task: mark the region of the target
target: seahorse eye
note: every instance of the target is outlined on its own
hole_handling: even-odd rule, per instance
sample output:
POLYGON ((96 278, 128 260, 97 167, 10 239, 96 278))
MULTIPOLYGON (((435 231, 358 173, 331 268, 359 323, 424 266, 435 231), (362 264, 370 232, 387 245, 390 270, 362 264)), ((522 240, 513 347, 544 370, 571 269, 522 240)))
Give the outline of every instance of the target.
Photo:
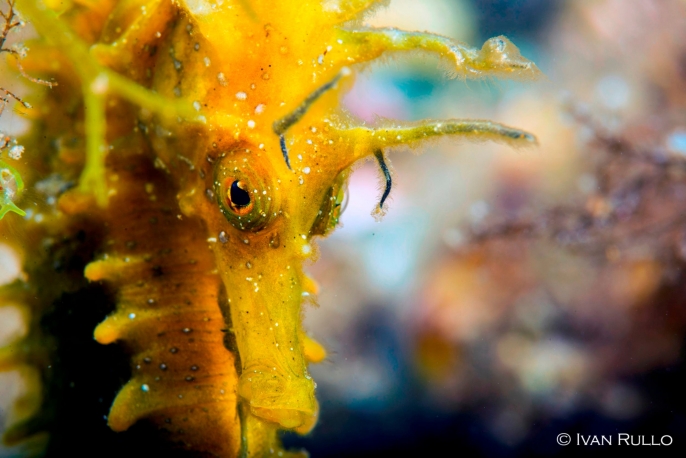
POLYGON ((277 191, 272 185, 267 172, 254 170, 252 165, 239 154, 231 153, 226 153, 215 166, 214 184, 216 197, 219 208, 229 223, 237 229, 257 232, 263 229, 273 218, 277 212, 277 191))
POLYGON ((247 184, 241 180, 235 179, 227 181, 232 181, 230 185, 228 186, 227 201, 228 206, 238 215, 246 215, 252 210, 253 205, 247 184))

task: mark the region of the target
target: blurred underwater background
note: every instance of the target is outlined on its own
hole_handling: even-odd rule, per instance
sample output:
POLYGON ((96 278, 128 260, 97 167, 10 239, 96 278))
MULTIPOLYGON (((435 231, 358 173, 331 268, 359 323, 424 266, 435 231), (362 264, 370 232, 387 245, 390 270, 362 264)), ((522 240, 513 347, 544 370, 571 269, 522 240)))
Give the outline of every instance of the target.
MULTIPOLYGON (((536 133, 541 147, 517 151, 501 145, 459 143, 449 138, 426 147, 423 154, 392 154, 395 181, 389 214, 378 224, 368 215, 380 194, 380 178, 374 163, 366 163, 352 176, 343 226, 320 244, 321 256, 310 270, 320 284, 319 308, 305 311, 306 328, 330 350, 328 361, 312 368, 322 408, 318 426, 309 437, 287 437, 287 444, 303 446, 315 457, 352 456, 424 456, 433 446, 454 451, 454 455, 491 457, 548 456, 609 453, 607 447, 558 446, 556 435, 672 435, 674 445, 649 452, 658 456, 680 456, 686 448, 686 367, 683 360, 686 341, 686 10, 686 2, 639 0, 396 0, 367 21, 372 25, 431 31, 477 46, 491 36, 506 35, 545 72, 546 80, 530 83, 450 80, 433 56, 396 56, 363 73, 345 100, 348 110, 364 119, 478 118, 495 120, 536 133)), ((644 447, 622 447, 620 452, 647 453, 644 447)))
MULTIPOLYGON (((285 436, 286 446, 306 448, 313 457, 426 455, 435 446, 468 457, 532 457, 598 455, 617 449, 557 445, 557 434, 672 436, 671 447, 621 447, 619 451, 679 457, 686 449, 686 217, 686 0, 393 0, 366 21, 371 25, 435 32, 478 47, 491 36, 505 35, 547 75, 543 82, 455 81, 435 56, 393 56, 363 72, 344 101, 349 112, 362 119, 474 118, 495 120, 537 134, 540 147, 521 151, 500 145, 459 143, 448 137, 423 148, 422 154, 393 154, 394 184, 389 212, 379 224, 370 214, 381 193, 379 172, 373 162, 362 164, 352 176, 342 227, 320 243, 320 258, 307 269, 320 285, 319 306, 305 309, 306 330, 329 350, 327 361, 311 367, 321 407, 320 423, 308 437, 285 436)), ((10 402, 22 389, 15 373, 0 374, 0 431, 10 402)), ((22 317, 0 314, 0 343, 17 338, 22 317)), ((5 258, 0 285, 16 277, 9 251, 0 243, 0 258, 5 258)), ((3 129, 21 129, 21 121, 11 114, 3 118, 3 129)))

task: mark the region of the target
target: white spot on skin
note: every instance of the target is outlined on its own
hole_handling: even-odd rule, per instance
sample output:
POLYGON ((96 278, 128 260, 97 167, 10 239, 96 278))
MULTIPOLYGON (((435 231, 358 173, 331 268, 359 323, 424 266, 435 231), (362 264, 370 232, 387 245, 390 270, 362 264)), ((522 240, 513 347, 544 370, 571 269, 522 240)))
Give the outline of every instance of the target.
POLYGON ((254 129, 256 125, 255 121, 253 120, 249 120, 247 123, 248 127, 252 129, 254 129))
POLYGON ((193 106, 196 111, 200 111, 201 107, 201 105, 199 101, 194 101, 193 104, 193 106))
POLYGON ((311 170, 310 167, 306 167, 304 168, 303 169, 303 173, 308 174, 309 174, 311 170))
POLYGON ((302 251, 303 255, 308 255, 311 253, 312 249, 310 244, 304 244, 302 248, 302 251))
POLYGON ((95 78, 91 84, 90 88, 93 93, 98 95, 105 94, 109 87, 109 79, 106 74, 102 73, 95 78))
POLYGON ((144 392, 149 392, 150 389, 148 385, 146 384, 142 384, 141 386, 141 390, 144 392))
POLYGON ((220 72, 219 74, 218 72, 217 78, 219 83, 222 87, 226 87, 228 84, 228 83, 224 74, 225 73, 220 72))
POLYGON ((264 111, 266 107, 266 105, 262 104, 260 104, 256 106, 255 110, 255 114, 262 114, 264 111))
POLYGON ((129 316, 129 318, 133 320, 134 318, 135 320, 136 314, 134 313, 130 313, 129 316))
POLYGON ((209 67, 211 64, 211 62, 209 58, 208 57, 204 57, 203 61, 206 67, 209 67))
POLYGON ((15 145, 10 148, 10 149, 8 153, 9 157, 16 160, 20 159, 25 150, 24 146, 19 145, 15 145))
POLYGON ((247 99, 247 95, 245 92, 239 91, 241 92, 237 92, 235 96, 237 100, 245 100, 247 99))

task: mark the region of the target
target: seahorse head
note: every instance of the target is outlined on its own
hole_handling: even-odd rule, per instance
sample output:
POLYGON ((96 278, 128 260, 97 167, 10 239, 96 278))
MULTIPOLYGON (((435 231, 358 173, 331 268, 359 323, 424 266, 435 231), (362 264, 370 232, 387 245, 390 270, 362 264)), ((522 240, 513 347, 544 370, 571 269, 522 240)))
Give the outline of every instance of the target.
POLYGON ((340 93, 352 80, 350 65, 373 59, 386 50, 442 47, 440 53, 453 58, 464 76, 477 77, 486 71, 520 76, 538 71, 503 37, 491 40, 480 51, 469 49, 441 37, 383 29, 354 29, 341 26, 374 2, 349 0, 331 4, 319 1, 286 2, 185 0, 181 4, 182 13, 158 44, 152 89, 170 99, 181 98, 193 104, 202 122, 181 123, 174 119, 155 119, 147 125, 155 151, 179 182, 179 203, 184 216, 203 218, 226 294, 225 308, 235 334, 242 367, 239 392, 253 415, 293 430, 306 431, 315 423, 317 410, 313 382, 306 371, 310 342, 302 331, 301 312, 303 299, 315 293, 314 283, 305 275, 302 264, 316 254, 313 238, 326 235, 338 224, 349 168, 359 159, 376 155, 390 185, 390 175, 383 159, 383 147, 416 142, 430 136, 456 134, 485 138, 530 142, 534 137, 517 130, 486 122, 443 122, 372 129, 348 125, 337 108, 340 93))
POLYGON ((179 206, 186 217, 201 217, 207 225, 207 237, 226 291, 225 314, 230 315, 243 369, 238 392, 248 403, 253 414, 288 428, 307 430, 314 424, 317 409, 313 382, 307 372, 307 340, 301 328, 302 301, 315 293, 313 282, 304 274, 303 263, 315 255, 314 237, 327 235, 338 223, 349 166, 353 163, 347 141, 331 135, 333 108, 337 105, 338 93, 349 73, 341 59, 330 61, 326 54, 345 45, 337 42, 333 21, 323 25, 320 18, 326 18, 321 2, 301 2, 297 8, 285 2, 252 2, 250 11, 242 3, 187 1, 185 13, 170 32, 156 64, 153 89, 168 98, 182 97, 193 104, 204 121, 196 124, 155 121, 148 127, 157 154, 179 182, 179 206))

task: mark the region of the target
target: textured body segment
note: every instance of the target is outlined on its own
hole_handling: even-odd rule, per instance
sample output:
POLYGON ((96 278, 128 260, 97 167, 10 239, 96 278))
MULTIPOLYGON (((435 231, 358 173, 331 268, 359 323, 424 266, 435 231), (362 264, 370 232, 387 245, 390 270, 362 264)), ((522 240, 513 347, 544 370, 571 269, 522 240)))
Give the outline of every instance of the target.
POLYGON ((120 341, 131 354, 132 378, 117 395, 108 418, 109 426, 116 431, 124 431, 140 419, 152 420, 162 429, 168 431, 171 440, 191 449, 221 456, 236 456, 240 443, 240 423, 237 411, 237 379, 234 356, 225 346, 226 325, 219 307, 220 280, 215 270, 211 251, 205 238, 197 236, 204 231, 199 220, 180 217, 173 185, 168 182, 168 176, 155 169, 149 155, 144 153, 145 144, 120 149, 106 162, 112 195, 103 223, 106 227, 103 258, 90 263, 84 271, 90 281, 103 281, 115 290, 117 308, 95 331, 95 339, 104 345, 120 341))

